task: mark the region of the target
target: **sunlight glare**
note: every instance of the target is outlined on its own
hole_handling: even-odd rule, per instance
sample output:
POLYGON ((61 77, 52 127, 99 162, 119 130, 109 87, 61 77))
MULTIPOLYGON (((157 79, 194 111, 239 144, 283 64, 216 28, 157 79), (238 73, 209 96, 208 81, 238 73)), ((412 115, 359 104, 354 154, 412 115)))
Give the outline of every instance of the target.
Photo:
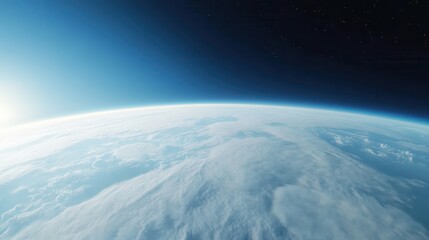
POLYGON ((16 114, 15 110, 12 106, 11 104, 7 104, 6 102, 2 101, 0 103, 0 128, 3 128, 13 123, 13 122, 16 118, 16 114))

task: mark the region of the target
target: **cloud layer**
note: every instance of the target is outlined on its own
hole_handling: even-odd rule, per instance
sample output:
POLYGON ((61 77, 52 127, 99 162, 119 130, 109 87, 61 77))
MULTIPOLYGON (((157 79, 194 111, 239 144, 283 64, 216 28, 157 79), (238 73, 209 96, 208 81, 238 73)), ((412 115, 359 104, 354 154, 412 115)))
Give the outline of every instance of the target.
MULTIPOLYGON (((331 128, 344 128, 377 133, 390 139, 394 137, 406 141, 410 136, 400 134, 401 129, 411 129, 420 135, 428 127, 387 120, 385 125, 395 126, 396 132, 391 132, 377 125, 378 120, 370 117, 307 109, 232 105, 213 105, 133 110, 95 115, 32 126, 19 130, 14 135, 0 134, 0 158, 7 162, 0 170, 1 207, 0 238, 30 239, 229 239, 428 239, 427 229, 405 210, 413 205, 413 196, 403 194, 402 190, 423 189, 427 183, 421 180, 388 175, 363 163, 353 155, 331 144, 343 145, 362 139, 362 135, 333 135, 332 142, 316 129, 332 132, 331 128)), ((385 149, 394 150, 391 145, 377 145, 377 152, 385 149)), ((416 146, 412 150, 403 145, 400 151, 416 152, 416 146)), ((421 151, 412 158, 418 158, 425 153, 421 151)))

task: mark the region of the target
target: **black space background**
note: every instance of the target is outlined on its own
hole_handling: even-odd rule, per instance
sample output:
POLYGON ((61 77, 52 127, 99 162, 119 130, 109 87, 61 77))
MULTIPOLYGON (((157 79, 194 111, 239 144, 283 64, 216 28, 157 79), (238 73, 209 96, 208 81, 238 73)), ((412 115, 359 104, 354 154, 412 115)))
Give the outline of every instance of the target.
POLYGON ((212 86, 222 90, 214 90, 206 95, 215 100, 234 99, 273 101, 288 101, 310 104, 318 104, 358 108, 409 115, 429 119, 429 1, 420 0, 404 1, 391 0, 387 1, 378 0, 372 1, 342 0, 319 1, 301 0, 277 1, 169 1, 160 1, 147 1, 81 2, 79 6, 95 15, 111 17, 112 24, 119 19, 125 33, 133 35, 138 46, 140 28, 150 23, 172 41, 187 47, 190 58, 197 56, 203 66, 201 71, 222 73, 226 77, 201 79, 196 84, 212 86))

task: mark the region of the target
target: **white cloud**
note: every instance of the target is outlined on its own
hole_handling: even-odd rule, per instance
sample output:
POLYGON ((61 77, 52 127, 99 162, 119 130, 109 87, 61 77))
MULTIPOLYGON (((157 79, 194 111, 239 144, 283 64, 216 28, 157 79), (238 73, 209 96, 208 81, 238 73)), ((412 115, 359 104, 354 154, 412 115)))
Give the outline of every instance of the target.
POLYGON ((395 155, 399 158, 407 160, 410 162, 413 162, 413 159, 415 155, 411 152, 407 150, 401 150, 395 153, 395 155))
MULTIPOLYGON (((377 132, 387 130, 371 127, 374 119, 340 113, 288 108, 242 106, 201 106, 184 108, 137 110, 86 117, 39 126, 31 138, 48 130, 55 133, 55 137, 48 138, 42 133, 40 143, 28 145, 25 132, 18 132, 9 148, 0 151, 0 159, 6 159, 7 167, 0 168, 0 183, 18 183, 19 177, 25 177, 27 191, 22 187, 13 188, 16 194, 29 193, 23 201, 16 199, 17 203, 1 215, 0 238, 31 239, 106 239, 180 239, 192 237, 202 239, 284 239, 291 236, 300 239, 326 238, 331 239, 410 239, 427 238, 427 231, 400 207, 409 205, 411 196, 403 196, 394 189, 397 184, 403 189, 426 186, 421 182, 412 182, 387 176, 364 165, 305 129, 313 127, 346 127, 377 132), (127 178, 121 178, 128 169, 120 167, 149 159, 157 162, 127 178), (12 149, 21 146, 23 150, 14 160, 12 149), (230 116, 238 121, 216 121, 220 116, 230 116), (269 126, 271 122, 288 124, 284 127, 269 126), (117 175, 107 175, 116 170, 125 170, 117 175), (32 173, 40 173, 41 178, 34 178, 32 173), (93 193, 82 196, 89 188, 93 193)), ((338 137, 337 144, 347 144, 348 139, 338 137)), ((411 152, 402 152, 403 157, 413 156, 411 152)), ((11 197, 5 192, 1 197, 11 197)), ((385 125, 396 125, 387 121, 385 125)))
POLYGON ((338 136, 334 136, 334 139, 335 143, 339 144, 340 145, 344 145, 345 144, 342 138, 338 136))
MULTIPOLYGON (((146 142, 142 142, 140 143, 134 143, 121 146, 113 150, 113 156, 114 156, 119 159, 124 163, 128 163, 136 161, 145 161, 144 157, 146 156, 148 157, 152 155, 157 153, 157 146, 155 144, 146 142)), ((159 155, 161 153, 159 152, 158 152, 159 155)))
POLYGON ((331 195, 324 192, 292 185, 289 185, 276 189, 274 197, 273 212, 288 230, 294 239, 405 239, 425 239, 425 231, 421 226, 413 222, 406 214, 399 210, 388 206, 386 208, 370 197, 363 196, 359 200, 355 198, 341 197, 331 195))

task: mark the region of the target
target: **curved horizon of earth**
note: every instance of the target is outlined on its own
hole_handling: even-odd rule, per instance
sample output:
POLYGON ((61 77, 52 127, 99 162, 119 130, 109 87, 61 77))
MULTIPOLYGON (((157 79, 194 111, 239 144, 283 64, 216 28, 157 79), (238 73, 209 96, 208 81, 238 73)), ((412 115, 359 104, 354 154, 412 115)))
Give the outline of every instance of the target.
POLYGON ((368 115, 317 109, 262 105, 227 104, 200 104, 128 109, 75 116, 36 123, 0 131, 0 239, 429 239, 429 125, 413 123, 368 115))

